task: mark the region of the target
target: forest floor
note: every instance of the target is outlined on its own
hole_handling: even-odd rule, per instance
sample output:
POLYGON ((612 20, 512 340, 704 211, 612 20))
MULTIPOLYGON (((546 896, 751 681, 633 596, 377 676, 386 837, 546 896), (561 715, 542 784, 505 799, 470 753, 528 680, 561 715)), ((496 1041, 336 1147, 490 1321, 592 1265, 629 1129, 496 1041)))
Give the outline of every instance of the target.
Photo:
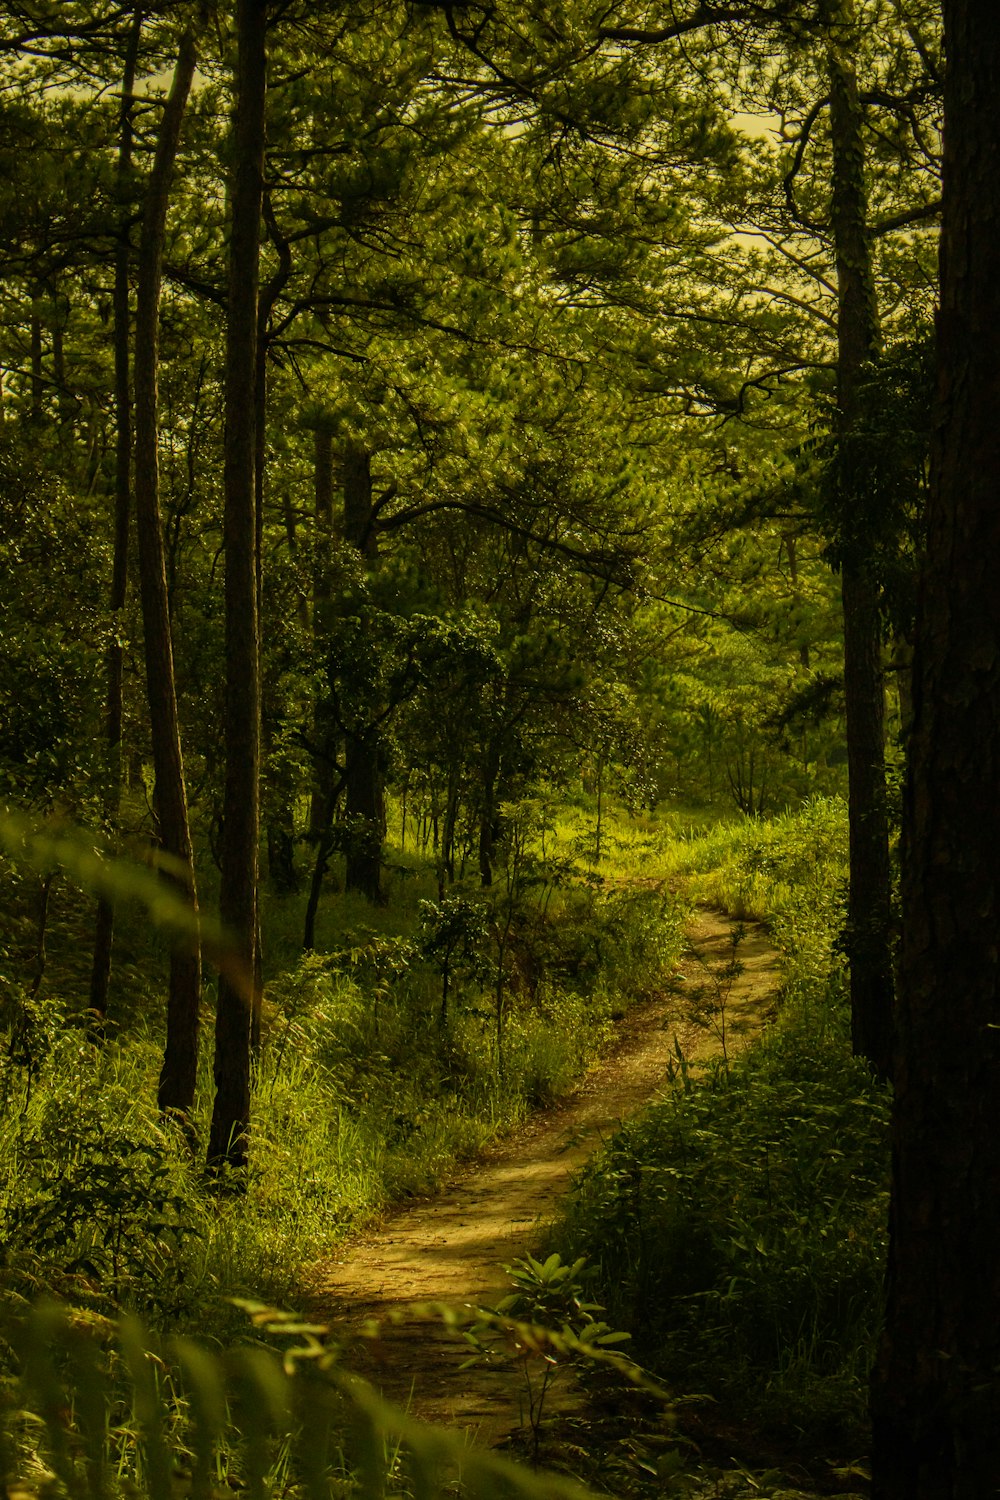
MULTIPOLYGON (((677 981, 671 993, 632 1009, 620 1023, 613 1048, 567 1100, 538 1114, 453 1179, 446 1189, 393 1211, 376 1230, 342 1248, 342 1258, 315 1268, 310 1311, 349 1335, 377 1321, 380 1336, 360 1339, 349 1356, 354 1367, 389 1397, 423 1419, 466 1429, 477 1444, 495 1445, 524 1423, 524 1380, 518 1368, 483 1365, 461 1370, 470 1347, 420 1311, 418 1304, 492 1305, 510 1289, 503 1266, 537 1248, 573 1175, 623 1120, 670 1086, 671 1058, 676 1061, 675 1038, 689 1064, 699 1064, 722 1052, 718 1027, 693 1020, 694 1006, 725 995, 726 1046, 739 1049, 763 1024, 776 1003, 779 961, 763 927, 747 922, 735 953, 742 971, 734 978, 724 975, 734 956, 733 935, 738 925, 714 910, 697 908, 686 925, 687 946, 677 965, 677 981)), ((561 1414, 583 1399, 570 1384, 555 1393, 561 1414)))

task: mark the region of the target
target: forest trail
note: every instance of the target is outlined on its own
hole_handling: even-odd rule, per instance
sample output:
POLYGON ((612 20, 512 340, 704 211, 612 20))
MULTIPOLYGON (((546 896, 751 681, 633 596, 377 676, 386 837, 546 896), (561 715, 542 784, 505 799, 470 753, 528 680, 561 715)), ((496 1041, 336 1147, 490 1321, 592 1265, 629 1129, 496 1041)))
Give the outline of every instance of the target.
MULTIPOLYGON (((434 1322, 406 1314, 418 1302, 491 1305, 509 1289, 503 1266, 535 1248, 571 1177, 621 1122, 666 1087, 676 1039, 689 1062, 705 1061, 721 1052, 720 1035, 691 1020, 691 995, 702 987, 705 996, 717 993, 717 977, 733 957, 733 934, 738 925, 717 911, 698 907, 687 922, 687 948, 678 962, 676 991, 631 1011, 621 1023, 614 1046, 566 1101, 531 1118, 516 1134, 503 1140, 436 1194, 393 1211, 378 1229, 344 1247, 344 1259, 316 1268, 310 1312, 351 1333, 369 1320, 391 1319, 378 1338, 359 1343, 350 1363, 389 1397, 423 1419, 466 1428, 477 1443, 493 1444, 520 1424, 518 1375, 515 1370, 480 1367, 459 1371, 469 1348, 434 1322)), ((764 1022, 778 992, 778 958, 762 926, 747 922, 736 953, 742 968, 726 995, 726 1046, 737 1051, 764 1022)))

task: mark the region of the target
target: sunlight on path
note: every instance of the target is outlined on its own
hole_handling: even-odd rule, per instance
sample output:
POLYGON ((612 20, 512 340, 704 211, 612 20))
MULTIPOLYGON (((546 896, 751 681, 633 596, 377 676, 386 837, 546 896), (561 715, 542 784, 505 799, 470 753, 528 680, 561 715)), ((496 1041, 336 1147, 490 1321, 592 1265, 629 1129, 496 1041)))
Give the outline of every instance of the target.
MULTIPOLYGON (((721 1050, 717 1035, 691 1022, 685 997, 703 985, 712 992, 711 975, 731 960, 733 923, 716 911, 698 908, 687 925, 690 948, 678 964, 677 993, 638 1008, 622 1021, 613 1053, 597 1066, 564 1104, 536 1116, 438 1194, 392 1212, 380 1229, 345 1247, 343 1259, 316 1268, 312 1312, 352 1330, 368 1319, 397 1315, 414 1302, 490 1303, 507 1288, 503 1265, 533 1247, 574 1172, 625 1119, 667 1087, 676 1037, 687 1060, 707 1059, 721 1050)), ((514 1375, 489 1369, 458 1370, 468 1350, 433 1323, 405 1319, 359 1349, 355 1367, 395 1400, 408 1404, 419 1417, 468 1427, 480 1442, 494 1442, 520 1422, 514 1375)), ((779 962, 763 928, 748 922, 737 953, 744 972, 733 981, 726 1003, 727 1044, 736 1050, 761 1026, 776 998, 779 962)))

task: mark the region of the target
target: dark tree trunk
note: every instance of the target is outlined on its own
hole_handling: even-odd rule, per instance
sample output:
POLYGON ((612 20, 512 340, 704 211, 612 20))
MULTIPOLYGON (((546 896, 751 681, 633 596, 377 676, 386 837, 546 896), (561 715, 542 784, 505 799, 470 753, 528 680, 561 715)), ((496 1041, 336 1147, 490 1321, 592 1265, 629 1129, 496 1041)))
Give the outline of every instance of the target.
POLYGON ((315 949, 315 930, 322 888, 334 847, 332 828, 338 799, 342 790, 342 784, 339 780, 331 783, 325 805, 321 812, 316 834, 315 856, 304 920, 303 950, 309 952, 315 949))
POLYGON ((894 1162, 887 1317, 874 1383, 874 1500, 985 1500, 1000 1493, 1000 876, 1000 439, 996 397, 1000 352, 1000 29, 993 0, 945 0, 946 51, 944 193, 938 350, 939 367, 925 566, 919 602, 914 670, 914 707, 903 856, 903 937, 893 1130, 894 1162))
POLYGON ((458 768, 453 765, 449 767, 442 831, 441 859, 449 884, 454 884, 456 862, 455 853, 457 826, 460 801, 458 768))
POLYGON ((844 654, 849 797, 850 884, 847 943, 850 972, 853 1047, 856 1055, 866 1058, 878 1076, 887 1077, 891 1067, 893 984, 890 938, 890 873, 884 749, 884 693, 879 584, 871 558, 863 511, 869 500, 863 462, 857 454, 856 426, 860 416, 865 365, 879 354, 880 336, 868 233, 861 109, 850 52, 856 33, 853 0, 832 0, 828 17, 831 129, 833 172, 831 214, 838 278, 838 376, 840 541, 844 627, 844 654))
POLYGON ((496 794, 501 762, 500 739, 497 733, 488 741, 483 774, 482 797, 479 820, 478 861, 481 886, 489 889, 493 883, 493 860, 496 837, 496 794))
MULTIPOLYGON (((108 791, 103 811, 106 822, 111 826, 119 814, 122 784, 121 745, 123 713, 123 673, 124 653, 120 624, 127 598, 129 538, 131 511, 132 420, 131 405, 129 276, 130 262, 128 223, 134 133, 132 119, 136 65, 142 22, 142 12, 137 7, 129 36, 123 72, 117 175, 117 189, 121 216, 115 254, 113 320, 116 432, 113 559, 109 606, 112 628, 106 658, 105 734, 108 750, 108 791)), ((114 904, 103 898, 98 901, 90 991, 90 1009, 100 1023, 106 1018, 111 969, 114 925, 114 904)))
MULTIPOLYGON (((65 336, 70 314, 69 300, 57 293, 53 296, 53 366, 59 423, 62 429, 62 439, 68 452, 72 452, 73 428, 75 405, 68 384, 65 353, 65 336)), ((91 489, 88 483, 87 493, 91 489)))
MULTIPOLYGON (((196 62, 194 38, 187 32, 181 40, 170 93, 165 104, 152 172, 147 186, 137 270, 135 349, 135 499, 141 598, 155 783, 155 804, 161 844, 174 863, 170 879, 176 882, 191 908, 193 927, 197 919, 196 886, 177 709, 158 484, 158 402, 159 304, 167 208, 181 125, 196 62)), ((171 955, 165 1054, 159 1081, 159 1108, 187 1113, 193 1101, 196 1081, 201 970, 197 940, 184 948, 176 947, 171 955)))
POLYGON ((384 898, 382 887, 382 850, 385 828, 385 812, 381 763, 381 738, 376 730, 356 736, 348 734, 345 747, 345 811, 347 822, 344 883, 346 891, 357 891, 373 903, 380 904, 384 898))
POLYGON ((44 978, 46 963, 46 941, 48 926, 51 889, 54 876, 54 872, 49 872, 39 879, 36 919, 35 971, 29 991, 32 997, 37 996, 44 978))
MULTIPOLYGON (((382 737, 377 727, 367 727, 358 733, 345 736, 345 814, 347 825, 345 872, 345 890, 358 892, 374 903, 382 902, 382 848, 385 832, 382 737)), ((355 547, 370 563, 377 556, 377 540, 373 522, 372 485, 370 455, 359 443, 346 444, 343 463, 344 529, 345 542, 355 547)))
POLYGON ((225 719, 226 761, 219 913, 233 948, 233 967, 220 974, 216 1023, 214 1073, 216 1089, 208 1153, 212 1168, 245 1166, 250 1126, 251 1043, 258 891, 260 703, 257 553, 256 452, 259 256, 262 209, 266 91, 266 0, 240 0, 237 11, 238 47, 231 197, 225 399, 224 521, 226 698, 225 719))
MULTIPOLYGON (((788 558, 790 580, 793 600, 797 611, 802 606, 802 595, 798 567, 797 537, 795 531, 787 531, 783 538, 788 558)), ((808 671, 810 667, 810 650, 807 642, 802 642, 799 648, 799 659, 804 670, 808 671)))
POLYGON ((291 804, 287 797, 283 797, 280 805, 267 820, 266 835, 269 879, 275 892, 280 895, 294 894, 299 888, 299 877, 295 862, 295 834, 291 804))
MULTIPOLYGON (((321 423, 314 431, 314 497, 315 543, 313 571, 312 628, 314 646, 318 661, 324 651, 330 624, 331 591, 330 586, 330 548, 333 530, 334 477, 332 428, 321 423)), ((323 831, 330 790, 335 774, 332 758, 331 731, 320 705, 317 701, 314 705, 312 735, 318 753, 314 755, 309 816, 309 839, 317 846, 323 831)))
POLYGON ((43 415, 43 397, 44 387, 41 314, 41 289, 37 289, 32 298, 30 317, 30 364, 31 370, 29 419, 37 425, 41 422, 43 415))

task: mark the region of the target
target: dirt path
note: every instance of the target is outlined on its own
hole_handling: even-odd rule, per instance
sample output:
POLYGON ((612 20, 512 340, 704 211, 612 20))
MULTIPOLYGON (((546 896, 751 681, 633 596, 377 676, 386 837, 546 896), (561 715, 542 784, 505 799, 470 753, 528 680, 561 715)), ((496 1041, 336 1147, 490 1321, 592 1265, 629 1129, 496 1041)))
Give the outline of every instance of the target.
MULTIPOLYGON (((690 1021, 690 995, 700 988, 705 999, 719 993, 712 979, 732 957, 733 923, 716 911, 697 909, 687 927, 689 948, 678 965, 677 994, 635 1009, 623 1022, 614 1048, 564 1104, 535 1118, 435 1195, 393 1212, 378 1230, 346 1247, 343 1260, 323 1266, 316 1276, 314 1312, 354 1329, 369 1319, 397 1318, 378 1340, 365 1342, 354 1361, 358 1370, 422 1418, 470 1428, 479 1442, 495 1442, 519 1422, 518 1391, 513 1373, 489 1369, 458 1370, 468 1350, 434 1324, 405 1316, 407 1307, 422 1301, 488 1305, 505 1290, 504 1264, 534 1247, 572 1175, 624 1119, 664 1088, 676 1037, 686 1058, 697 1062, 721 1051, 718 1035, 690 1021)), ((737 953, 744 972, 731 983, 726 1002, 727 1046, 738 1049, 765 1019, 778 987, 777 958, 762 927, 749 923, 737 953)))

